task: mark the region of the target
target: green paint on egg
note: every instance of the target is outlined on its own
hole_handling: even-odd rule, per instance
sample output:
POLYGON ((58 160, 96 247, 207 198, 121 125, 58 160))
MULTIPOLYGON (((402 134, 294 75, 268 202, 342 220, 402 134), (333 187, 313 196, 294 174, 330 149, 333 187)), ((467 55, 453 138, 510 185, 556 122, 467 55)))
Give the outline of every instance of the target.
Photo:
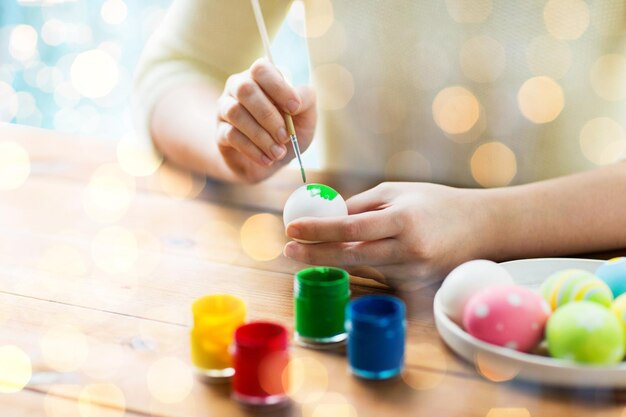
POLYGON ((320 184, 307 184, 307 189, 312 197, 320 196, 322 198, 330 201, 334 200, 337 196, 338 192, 332 188, 326 185, 320 184))

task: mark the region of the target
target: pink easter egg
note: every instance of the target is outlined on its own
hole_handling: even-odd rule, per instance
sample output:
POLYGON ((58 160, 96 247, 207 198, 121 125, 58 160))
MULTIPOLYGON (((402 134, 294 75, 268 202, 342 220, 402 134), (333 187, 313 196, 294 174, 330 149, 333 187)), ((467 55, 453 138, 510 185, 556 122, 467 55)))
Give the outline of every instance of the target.
POLYGON ((542 340, 546 323, 551 311, 544 299, 538 294, 527 288, 516 285, 508 284, 487 287, 474 294, 465 306, 463 317, 463 324, 466 331, 473 336, 481 340, 495 345, 507 347, 516 350, 526 352, 530 351, 542 340))

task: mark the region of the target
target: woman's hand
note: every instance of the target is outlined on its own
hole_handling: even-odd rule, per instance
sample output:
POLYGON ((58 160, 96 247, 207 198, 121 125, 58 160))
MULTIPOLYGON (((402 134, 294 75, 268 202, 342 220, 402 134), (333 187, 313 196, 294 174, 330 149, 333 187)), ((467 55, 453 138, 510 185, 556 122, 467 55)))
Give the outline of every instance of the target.
POLYGON ((218 100, 217 144, 225 162, 239 180, 253 183, 263 180, 288 163, 294 156, 290 140, 283 117, 283 112, 289 112, 293 117, 300 148, 303 151, 308 148, 313 137, 316 121, 315 93, 310 87, 293 88, 289 85, 277 69, 266 59, 259 59, 246 71, 233 75, 228 79, 223 93, 218 100))
POLYGON ((287 226, 288 237, 304 240, 325 242, 317 244, 303 244, 293 241, 288 243, 284 250, 285 256, 309 264, 343 267, 353 274, 372 278, 403 289, 411 289, 424 286, 441 279, 452 269, 462 262, 487 255, 483 243, 487 242, 494 226, 490 221, 490 205, 486 204, 483 197, 490 190, 466 190, 425 183, 383 183, 374 188, 346 200, 350 216, 329 218, 303 218, 295 220, 287 226))

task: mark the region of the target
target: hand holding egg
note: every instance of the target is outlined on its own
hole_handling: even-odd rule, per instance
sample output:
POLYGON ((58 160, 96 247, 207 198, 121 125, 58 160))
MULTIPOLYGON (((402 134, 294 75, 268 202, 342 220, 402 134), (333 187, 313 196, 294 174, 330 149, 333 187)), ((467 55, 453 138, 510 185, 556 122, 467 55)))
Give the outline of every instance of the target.
MULTIPOLYGON (((290 196, 285 204, 283 214, 283 219, 285 227, 294 220, 303 217, 324 217, 347 216, 348 210, 345 202, 341 195, 335 190, 327 185, 319 184, 305 184, 294 191, 290 196)), ((319 242, 293 239, 302 243, 317 243, 319 242)))

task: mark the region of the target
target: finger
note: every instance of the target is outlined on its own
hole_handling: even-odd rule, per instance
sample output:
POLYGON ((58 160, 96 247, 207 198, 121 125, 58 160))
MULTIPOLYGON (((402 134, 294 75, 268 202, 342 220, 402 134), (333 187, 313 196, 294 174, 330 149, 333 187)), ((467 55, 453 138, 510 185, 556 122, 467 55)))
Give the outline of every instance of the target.
POLYGON ((248 111, 232 96, 226 95, 219 98, 219 118, 231 124, 247 137, 271 159, 280 160, 286 155, 287 151, 286 147, 281 144, 277 144, 264 128, 260 126, 248 111))
POLYGON ((226 122, 218 122, 218 145, 225 146, 230 146, 250 159, 260 165, 266 167, 272 165, 273 161, 266 156, 253 142, 241 132, 237 128, 226 122))
POLYGON ((301 107, 302 102, 295 89, 289 85, 285 78, 275 66, 265 58, 260 58, 250 67, 250 73, 252 78, 275 103, 279 106, 281 110, 295 115, 301 107))
POLYGON ((237 74, 230 77, 227 82, 226 87, 229 94, 245 107, 254 118, 272 137, 278 143, 285 143, 290 140, 287 134, 284 120, 282 115, 275 105, 270 100, 258 84, 251 78, 243 74, 237 74))
POLYGON ((356 214, 379 209, 384 206, 387 202, 385 198, 386 192, 385 188, 387 187, 384 183, 376 186, 368 190, 349 198, 346 202, 349 214, 356 214))
POLYGON ((398 248, 398 242, 394 239, 385 239, 371 242, 347 243, 323 243, 311 245, 294 242, 290 242, 285 246, 284 251, 285 256, 304 263, 312 265, 320 265, 344 267, 348 267, 362 265, 384 265, 401 261, 400 256, 401 251, 398 248))
POLYGON ((396 214, 393 210, 380 210, 339 217, 318 218, 306 217, 295 220, 288 224, 286 232, 289 237, 302 240, 328 242, 351 242, 372 241, 395 236, 401 232, 402 228, 401 216, 396 214))
POLYGON ((317 118, 316 101, 316 94, 314 89, 309 86, 300 86, 295 88, 302 100, 302 104, 299 111, 293 115, 294 124, 299 141, 301 150, 305 151, 313 137, 317 118))

